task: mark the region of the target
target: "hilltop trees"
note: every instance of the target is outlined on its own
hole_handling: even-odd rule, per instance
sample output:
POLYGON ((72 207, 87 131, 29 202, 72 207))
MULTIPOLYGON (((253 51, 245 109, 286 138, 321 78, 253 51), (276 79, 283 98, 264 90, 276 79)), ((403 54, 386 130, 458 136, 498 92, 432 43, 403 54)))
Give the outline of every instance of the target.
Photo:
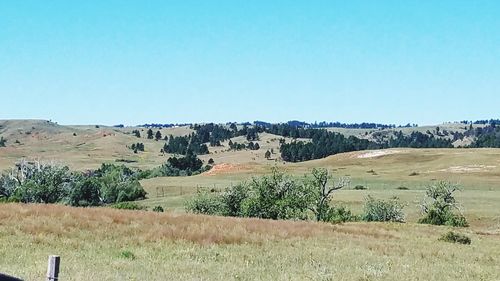
POLYGON ((162 139, 162 135, 160 131, 158 130, 155 135, 155 140, 157 141, 162 139))
POLYGON ((147 134, 147 139, 153 139, 153 133, 152 129, 148 129, 147 134))
POLYGON ((259 139, 258 134, 258 129, 256 128, 248 128, 246 133, 246 137, 247 141, 255 141, 259 139))
POLYGON ((175 137, 171 135, 168 139, 168 142, 164 145, 163 150, 167 153, 171 153, 185 155, 190 151, 195 154, 199 155, 208 154, 209 152, 207 145, 201 142, 200 138, 194 133, 188 136, 179 136, 175 137))
MULTIPOLYGON (((449 148, 453 147, 451 140, 442 138, 437 138, 432 135, 424 134, 420 132, 416 131, 411 133, 410 135, 406 136, 400 131, 395 133, 394 137, 391 137, 388 142, 387 147, 400 147, 423 148, 449 148)), ((439 132, 438 127, 435 129, 439 132)))
POLYGON ((476 128, 476 130, 471 132, 478 138, 471 144, 471 147, 487 147, 500 148, 500 126, 497 126, 496 123, 492 123, 492 125, 486 126, 482 128, 476 128))
POLYGON ((130 146, 130 150, 131 148, 136 154, 139 150, 140 151, 144 152, 144 144, 142 143, 135 143, 130 146))
POLYGON ((294 141, 288 143, 282 142, 280 148, 281 156, 283 160, 291 162, 297 162, 323 158, 330 155, 345 152, 362 150, 379 148, 382 146, 364 139, 361 139, 351 136, 347 138, 341 134, 322 130, 312 129, 318 131, 311 135, 312 139, 312 142, 294 141))
POLYGON ((142 137, 141 136, 140 132, 138 131, 140 130, 134 130, 133 129, 132 134, 138 138, 142 137))
POLYGON ((269 160, 271 157, 271 153, 268 149, 265 154, 265 158, 269 160))
MULTIPOLYGON (((190 151, 188 151, 185 157, 179 157, 181 158, 174 157, 170 157, 165 164, 160 167, 160 173, 164 176, 189 176, 203 172, 210 169, 211 166, 203 167, 203 162, 194 154, 190 151)), ((213 158, 212 161, 213 164, 213 158)))
POLYGON ((430 148, 448 148, 453 147, 452 140, 444 138, 437 138, 432 135, 424 134, 416 131, 408 135, 404 135, 401 131, 395 132, 393 136, 387 140, 372 141, 351 136, 347 137, 339 133, 332 132, 322 129, 309 129, 299 128, 283 125, 273 125, 269 130, 269 132, 282 135, 282 136, 296 138, 308 138, 312 141, 293 141, 289 143, 280 140, 280 152, 283 160, 291 162, 297 162, 323 158, 332 155, 345 152, 374 149, 379 149, 395 147, 430 148))
POLYGON ((249 142, 246 147, 247 149, 252 150, 258 150, 260 149, 260 145, 257 143, 249 142))

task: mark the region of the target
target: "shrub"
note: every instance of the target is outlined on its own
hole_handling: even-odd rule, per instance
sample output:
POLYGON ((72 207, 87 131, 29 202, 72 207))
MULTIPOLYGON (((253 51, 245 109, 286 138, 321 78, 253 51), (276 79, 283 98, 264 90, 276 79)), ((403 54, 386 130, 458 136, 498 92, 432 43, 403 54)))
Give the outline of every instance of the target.
POLYGON ((417 176, 420 174, 416 172, 413 172, 408 175, 410 176, 417 176))
POLYGON ((126 201, 133 201, 139 199, 145 199, 146 193, 136 178, 138 176, 131 170, 123 165, 103 164, 100 169, 95 172, 95 176, 97 176, 102 185, 101 190, 101 196, 104 203, 116 203, 126 201))
POLYGON ((120 252, 120 257, 123 258, 130 259, 134 260, 136 258, 134 254, 132 254, 134 253, 128 250, 123 250, 125 251, 120 252))
POLYGON ((313 214, 317 221, 343 222, 350 221, 356 218, 344 207, 334 208, 329 205, 333 192, 347 185, 347 179, 342 179, 335 184, 328 185, 330 177, 325 169, 313 169, 312 177, 305 177, 303 181, 293 179, 274 168, 271 175, 258 178, 253 178, 251 182, 238 184, 227 189, 222 193, 210 193, 206 190, 201 191, 192 199, 186 202, 186 208, 189 212, 216 215, 247 217, 254 217, 268 219, 309 219, 313 214))
POLYGON ((421 206, 424 217, 419 220, 419 223, 438 225, 446 225, 458 227, 464 227, 468 226, 468 222, 462 214, 454 197, 453 193, 460 189, 455 185, 448 182, 438 182, 438 183, 428 186, 424 200, 421 206))
POLYGON ((121 202, 112 205, 112 208, 118 209, 133 210, 142 210, 145 208, 137 204, 132 202, 121 202))
POLYGON ((105 203, 117 203, 127 201, 132 201, 145 198, 146 193, 140 184, 137 180, 129 181, 125 181, 105 180, 102 189, 102 198, 105 203))
POLYGON ((409 188, 404 186, 400 186, 396 188, 399 190, 409 190, 409 188))
POLYGON ((225 206, 226 206, 224 215, 231 216, 242 216, 242 202, 250 196, 249 189, 245 184, 241 183, 231 187, 227 189, 222 195, 222 200, 225 206))
POLYGON ((24 203, 54 203, 62 201, 68 194, 74 184, 74 179, 68 167, 62 166, 39 164, 34 164, 23 162, 21 170, 17 176, 17 185, 13 194, 14 199, 24 203))
POLYGON ((159 206, 155 206, 152 210, 155 212, 164 212, 164 211, 163 207, 162 207, 158 205, 159 206))
POLYGON ((440 225, 446 225, 456 227, 468 227, 468 223, 465 217, 459 214, 455 214, 449 211, 441 212, 436 209, 432 209, 427 212, 425 217, 419 219, 419 223, 425 224, 440 225))
POLYGON ((95 178, 89 178, 85 178, 76 183, 73 189, 69 193, 68 199, 68 203, 73 206, 96 206, 101 203, 100 196, 101 183, 95 178))
POLYGON ((218 215, 223 215, 228 214, 227 207, 221 197, 214 193, 210 193, 205 190, 201 190, 197 192, 194 198, 186 202, 186 210, 193 213, 197 214, 218 215))
POLYGON ((0 198, 8 198, 12 196, 16 188, 17 188, 18 182, 16 179, 8 175, 2 174, 4 175, 0 175, 0 198))
POLYGON ((373 221, 388 222, 386 221, 395 222, 404 222, 405 217, 403 211, 403 204, 400 203, 397 197, 394 197, 388 200, 377 200, 370 196, 368 196, 365 201, 364 208, 364 213, 362 217, 364 221, 373 221))
POLYGON ((274 168, 271 175, 253 179, 248 185, 250 197, 242 201, 241 211, 243 216, 250 217, 255 217, 269 219, 305 219, 307 216, 306 210, 310 207, 310 195, 305 185, 300 183, 274 168))
POLYGON ((466 245, 471 244, 471 239, 467 236, 463 234, 457 233, 450 231, 445 234, 441 236, 438 240, 441 241, 453 243, 458 243, 466 245))
POLYGON ((351 211, 344 206, 341 206, 337 207, 330 207, 326 215, 325 222, 336 223, 340 223, 353 221, 357 221, 359 218, 351 213, 351 211))
POLYGON ((366 190, 367 188, 365 186, 361 185, 356 185, 354 188, 354 190, 366 190))
POLYGON ((67 166, 59 166, 36 161, 34 162, 20 161, 10 173, 0 175, 0 198, 5 197, 10 201, 29 203, 64 203, 76 206, 92 206, 99 205, 103 203, 115 203, 123 201, 131 201, 145 198, 146 193, 138 181, 138 178, 141 173, 133 171, 123 165, 103 164, 100 169, 83 173, 71 172, 67 166))

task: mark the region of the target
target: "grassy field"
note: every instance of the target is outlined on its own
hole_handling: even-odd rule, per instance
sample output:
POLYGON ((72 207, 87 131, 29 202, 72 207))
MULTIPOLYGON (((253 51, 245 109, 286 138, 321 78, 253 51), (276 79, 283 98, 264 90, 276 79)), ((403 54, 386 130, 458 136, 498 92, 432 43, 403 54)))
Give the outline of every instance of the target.
MULTIPOLYGON (((202 160, 215 159, 216 166, 210 171, 197 176, 156 178, 140 181, 148 193, 148 199, 138 202, 150 209, 159 205, 166 209, 165 213, 94 208, 89 209, 60 206, 9 204, 0 204, 0 267, 3 272, 17 275, 28 280, 41 280, 45 274, 47 254, 58 254, 62 256, 61 280, 97 279, 102 280, 375 280, 500 280, 500 149, 394 149, 345 153, 322 159, 299 163, 283 163, 275 153, 270 161, 262 157, 267 149, 278 151, 278 137, 270 134, 260 134, 260 151, 227 151, 226 147, 210 148, 211 154, 202 156, 202 160), (349 177, 352 185, 335 193, 332 203, 346 205, 356 214, 361 214, 364 197, 371 195, 381 199, 396 196, 404 203, 407 224, 359 223, 336 225, 306 222, 274 221, 197 216, 184 213, 184 204, 200 187, 221 191, 233 184, 266 174, 275 166, 296 177, 301 177, 315 167, 327 168, 337 177, 349 177), (463 189, 456 195, 471 226, 454 230, 472 237, 472 245, 456 245, 436 240, 450 228, 415 224, 420 215, 418 206, 424 195, 425 186, 437 180, 447 180, 458 183, 463 189), (354 186, 363 186, 367 190, 354 190, 354 186)), ((116 128, 101 126, 61 126, 50 122, 33 120, 0 121, 0 134, 8 139, 7 147, 0 149, 0 170, 10 168, 14 162, 23 157, 59 161, 78 171, 97 167, 103 162, 114 162, 118 158, 138 161, 126 165, 142 168, 152 168, 162 163, 168 158, 157 153, 165 142, 145 139, 145 129, 140 140, 130 134, 134 128, 116 128), (147 152, 135 154, 125 146, 135 142, 144 142, 147 152)), ((162 129, 162 134, 184 135, 192 132, 188 127, 162 129)), ((244 141, 240 136, 232 141, 244 141)))
POLYGON ((315 167, 323 167, 329 169, 336 177, 347 176, 351 178, 351 186, 337 192, 333 198, 337 202, 351 207, 360 212, 364 197, 371 195, 382 198, 397 196, 406 204, 410 221, 415 221, 419 213, 418 205, 424 195, 425 187, 435 181, 445 180, 460 184, 462 191, 457 194, 463 205, 464 210, 474 223, 483 224, 487 221, 492 223, 500 218, 500 149, 388 149, 390 150, 356 152, 336 155, 323 159, 293 164, 269 161, 262 164, 254 163, 227 165, 221 165, 221 168, 208 173, 190 177, 157 178, 141 181, 150 198, 140 203, 149 207, 160 205, 164 208, 174 211, 182 211, 184 201, 201 187, 220 190, 242 181, 250 180, 252 176, 267 174, 272 167, 276 166, 290 174, 300 177, 315 167), (368 190, 353 190, 358 185, 364 186, 368 190), (402 190, 398 188, 405 188, 409 190, 402 190))
POLYGON ((62 256, 60 280, 296 280, 498 280, 500 272, 500 239, 498 234, 479 232, 474 227, 458 230, 472 237, 472 245, 460 245, 437 241, 449 228, 413 224, 367 223, 353 223, 334 225, 306 222, 292 222, 212 217, 170 213, 160 213, 104 209, 88 209, 57 206, 7 204, 0 207, 0 262, 3 271, 31 280, 42 280, 46 269, 46 258, 48 254, 58 254, 62 256))

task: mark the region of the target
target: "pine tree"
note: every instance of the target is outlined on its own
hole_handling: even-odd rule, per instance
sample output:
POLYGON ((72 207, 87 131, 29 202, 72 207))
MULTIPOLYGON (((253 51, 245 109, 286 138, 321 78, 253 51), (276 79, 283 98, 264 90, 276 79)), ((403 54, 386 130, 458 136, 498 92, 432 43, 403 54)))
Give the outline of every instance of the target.
POLYGON ((268 149, 265 154, 265 158, 269 160, 271 157, 271 153, 268 149))
POLYGON ((142 137, 141 136, 139 131, 137 130, 133 130, 132 132, 134 135, 135 136, 138 138, 142 137))
POLYGON ((158 130, 155 135, 155 140, 157 141, 161 139, 162 139, 162 135, 160 131, 158 130))

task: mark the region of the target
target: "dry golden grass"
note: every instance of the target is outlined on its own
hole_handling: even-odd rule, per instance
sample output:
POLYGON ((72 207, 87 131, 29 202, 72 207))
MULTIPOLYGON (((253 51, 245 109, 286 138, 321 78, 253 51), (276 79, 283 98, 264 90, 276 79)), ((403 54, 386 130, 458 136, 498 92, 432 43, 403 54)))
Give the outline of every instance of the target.
MULTIPOLYGON (((119 230, 120 234, 125 236, 132 235, 137 239, 147 242, 154 242, 162 240, 182 240, 202 244, 224 244, 259 243, 269 240, 278 240, 292 238, 306 238, 314 236, 331 234, 336 231, 336 227, 332 225, 300 221, 295 222, 252 219, 229 218, 199 215, 168 213, 157 213, 145 211, 128 211, 105 208, 75 208, 57 205, 17 204, 2 204, 0 210, 0 225, 12 225, 22 222, 15 230, 27 235, 51 235, 68 237, 72 235, 78 235, 78 232, 93 232, 102 236, 116 237, 115 231, 119 230)), ((379 235, 373 233, 369 235, 379 235)))
POLYGON ((0 264, 3 272, 31 280, 43 279, 48 254, 61 254, 61 280, 415 280, 497 280, 499 275, 500 234, 490 233, 475 233, 474 228, 454 230, 472 237, 472 245, 466 246, 436 241, 449 228, 411 224, 355 223, 332 225, 317 223, 227 218, 180 214, 119 210, 103 208, 76 208, 53 205, 2 204, 0 208, 0 264))

